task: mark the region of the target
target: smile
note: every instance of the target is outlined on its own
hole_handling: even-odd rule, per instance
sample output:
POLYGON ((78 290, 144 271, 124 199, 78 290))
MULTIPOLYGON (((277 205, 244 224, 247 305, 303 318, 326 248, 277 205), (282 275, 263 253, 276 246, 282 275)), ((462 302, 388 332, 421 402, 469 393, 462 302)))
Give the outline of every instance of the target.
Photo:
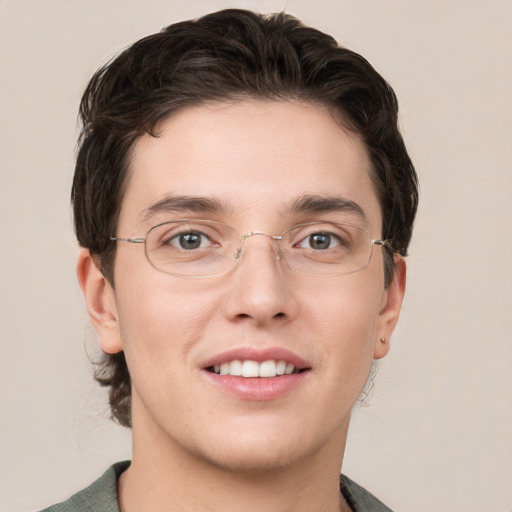
POLYGON ((236 359, 231 361, 218 364, 209 367, 208 370, 219 375, 227 375, 248 378, 273 378, 278 376, 289 375, 301 372, 292 363, 284 360, 268 360, 261 362, 248 359, 244 360, 236 359))
POLYGON ((293 351, 280 347, 257 348, 248 346, 236 348, 216 354, 202 363, 203 374, 209 382, 222 392, 245 401, 265 401, 278 399, 287 395, 297 388, 302 386, 309 381, 307 377, 311 375, 312 365, 303 359, 293 351))

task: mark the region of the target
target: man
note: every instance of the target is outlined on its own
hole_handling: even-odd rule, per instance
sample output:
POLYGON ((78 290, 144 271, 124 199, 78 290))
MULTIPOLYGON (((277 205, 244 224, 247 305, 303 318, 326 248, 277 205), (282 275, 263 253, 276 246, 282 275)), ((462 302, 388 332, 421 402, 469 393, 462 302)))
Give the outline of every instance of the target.
POLYGON ((113 418, 133 429, 133 461, 113 465, 99 481, 49 511, 324 511, 390 510, 369 493, 340 473, 351 410, 366 383, 373 361, 386 355, 405 291, 405 260, 417 204, 417 178, 397 127, 397 101, 391 88, 361 56, 338 46, 333 39, 284 14, 265 16, 239 10, 227 10, 175 25, 139 41, 94 75, 80 104, 83 126, 72 194, 76 230, 81 249, 76 272, 106 361, 96 378, 109 389, 113 418))

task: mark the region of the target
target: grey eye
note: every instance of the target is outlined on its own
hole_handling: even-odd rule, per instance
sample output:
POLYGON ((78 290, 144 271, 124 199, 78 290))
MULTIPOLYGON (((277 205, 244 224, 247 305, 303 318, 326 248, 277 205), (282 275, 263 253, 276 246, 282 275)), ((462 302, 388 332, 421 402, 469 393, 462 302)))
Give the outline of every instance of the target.
POLYGON ((180 249, 185 250, 192 250, 204 247, 210 244, 209 238, 205 235, 199 232, 188 232, 179 234, 171 238, 168 243, 180 249))
POLYGON ((312 233, 302 241, 299 245, 300 247, 313 249, 316 250, 324 250, 332 248, 341 244, 338 237, 332 234, 328 233, 320 233, 312 233))
POLYGON ((309 238, 309 243, 311 248, 316 249, 325 249, 329 248, 331 241, 331 237, 330 235, 322 234, 314 234, 316 235, 311 235, 309 238))

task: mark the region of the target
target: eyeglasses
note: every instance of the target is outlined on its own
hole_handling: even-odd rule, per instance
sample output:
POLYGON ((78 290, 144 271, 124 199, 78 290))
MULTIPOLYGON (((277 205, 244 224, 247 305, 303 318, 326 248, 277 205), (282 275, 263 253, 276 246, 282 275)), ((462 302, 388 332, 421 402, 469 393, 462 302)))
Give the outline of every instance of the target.
POLYGON ((362 270, 368 266, 375 245, 380 246, 388 245, 390 240, 374 240, 365 228, 345 223, 317 222, 298 224, 287 229, 279 236, 266 234, 260 231, 254 231, 241 235, 233 228, 220 222, 205 220, 177 220, 158 224, 149 230, 145 238, 125 238, 111 237, 112 241, 139 244, 144 243, 147 260, 156 269, 167 274, 189 278, 204 278, 220 276, 229 272, 239 263, 246 249, 247 238, 257 235, 267 237, 271 241, 276 260, 285 262, 292 271, 303 274, 340 275, 353 273, 362 270))

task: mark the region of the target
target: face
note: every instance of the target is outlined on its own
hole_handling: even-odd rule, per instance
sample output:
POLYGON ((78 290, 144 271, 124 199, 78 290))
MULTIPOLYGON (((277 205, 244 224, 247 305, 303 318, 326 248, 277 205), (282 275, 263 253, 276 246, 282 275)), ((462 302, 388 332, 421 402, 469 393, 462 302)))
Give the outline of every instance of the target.
MULTIPOLYGON (((348 275, 307 275, 294 272, 276 257, 268 236, 247 237, 242 259, 227 275, 192 280, 159 272, 146 259, 143 244, 118 243, 114 271, 115 291, 104 281, 95 294, 83 276, 81 280, 103 350, 111 354, 124 349, 133 384, 134 456, 138 446, 155 453, 174 452, 233 470, 274 468, 342 453, 351 410, 364 385, 373 359, 384 356, 388 349, 387 343, 397 319, 403 292, 403 272, 398 272, 390 286, 385 289, 381 248, 375 247, 367 269, 348 275), (269 377, 245 377, 270 368, 270 376, 287 365, 292 374, 269 377), (242 375, 218 375, 219 368, 237 374, 244 368, 242 375)), ((370 164, 364 147, 357 137, 342 128, 325 109, 298 102, 247 102, 214 104, 186 109, 160 125, 160 137, 143 136, 135 145, 130 165, 130 177, 121 209, 117 237, 142 238, 152 226, 174 219, 203 219, 226 223, 242 234, 257 230, 277 236, 293 225, 312 221, 348 222, 365 228, 375 240, 381 238, 381 213, 370 175, 370 164), (304 197, 314 198, 315 207, 307 207, 304 197), (357 207, 343 208, 338 205, 348 203, 357 207)))

